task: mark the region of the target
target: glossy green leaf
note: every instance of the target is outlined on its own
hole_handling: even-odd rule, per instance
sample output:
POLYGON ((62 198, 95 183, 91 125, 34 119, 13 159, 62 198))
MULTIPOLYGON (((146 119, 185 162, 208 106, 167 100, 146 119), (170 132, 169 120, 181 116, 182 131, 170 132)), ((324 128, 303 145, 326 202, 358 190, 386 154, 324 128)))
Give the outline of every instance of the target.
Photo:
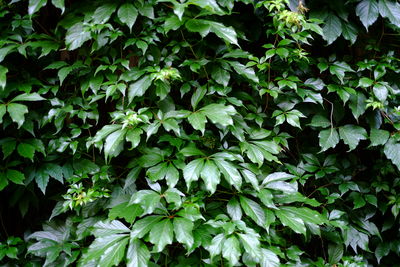
POLYGON ((370 25, 374 24, 378 17, 379 13, 378 3, 374 0, 364 0, 360 2, 359 2, 356 8, 356 13, 359 18, 364 26, 367 30, 370 25))
POLYGON ((319 138, 319 144, 321 148, 321 151, 325 151, 330 148, 334 148, 339 142, 339 135, 336 129, 327 129, 320 131, 320 132, 318 136, 319 138))
POLYGON ((127 267, 147 267, 151 255, 147 247, 144 243, 139 240, 132 238, 131 237, 129 244, 126 256, 127 260, 127 267))
POLYGON ((365 129, 359 126, 353 125, 349 125, 349 124, 338 128, 340 129, 339 130, 340 137, 344 142, 345 144, 349 145, 350 149, 350 150, 354 150, 357 146, 361 140, 366 140, 368 136, 368 135, 365 129))
POLYGON ((121 5, 117 12, 118 16, 122 23, 126 24, 129 28, 131 30, 136 21, 138 15, 138 11, 137 10, 133 5, 134 4, 126 3, 122 5, 121 5))
POLYGON ((155 224, 152 228, 150 232, 149 237, 150 242, 154 244, 155 245, 154 249, 157 253, 158 252, 162 251, 166 245, 172 244, 173 238, 173 226, 170 220, 169 219, 165 219, 155 224))
POLYGON ((24 122, 25 120, 25 114, 29 113, 28 112, 28 107, 22 104, 13 103, 9 103, 7 107, 7 110, 10 116, 13 121, 14 122, 18 124, 18 128, 20 128, 24 122))
POLYGON ((173 220, 174 231, 176 239, 179 243, 181 243, 186 244, 187 248, 193 247, 192 246, 194 242, 193 235, 192 231, 194 226, 193 222, 185 218, 181 218, 177 217, 173 220))
POLYGON ((260 226, 263 227, 265 223, 265 214, 263 209, 259 204, 252 200, 246 197, 242 196, 239 197, 240 203, 240 204, 245 214, 251 218, 255 222, 260 226))

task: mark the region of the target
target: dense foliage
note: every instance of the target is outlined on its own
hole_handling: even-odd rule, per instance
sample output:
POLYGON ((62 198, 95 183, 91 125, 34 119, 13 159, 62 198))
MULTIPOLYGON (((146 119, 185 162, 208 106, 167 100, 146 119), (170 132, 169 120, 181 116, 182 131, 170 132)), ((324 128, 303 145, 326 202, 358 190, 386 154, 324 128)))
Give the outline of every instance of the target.
POLYGON ((65 0, 1 0, 0 5, 0 142, 3 161, 0 171, 0 263, 9 266, 375 266, 397 266, 400 255, 399 213, 400 209, 400 76, 400 4, 392 0, 290 0, 160 0, 113 1, 65 0))

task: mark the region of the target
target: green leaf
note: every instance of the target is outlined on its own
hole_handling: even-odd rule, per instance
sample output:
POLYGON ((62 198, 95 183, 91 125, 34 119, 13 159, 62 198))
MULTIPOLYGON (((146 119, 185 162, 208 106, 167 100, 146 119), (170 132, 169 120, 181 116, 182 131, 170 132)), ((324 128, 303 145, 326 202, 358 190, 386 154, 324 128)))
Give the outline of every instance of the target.
POLYGON ((47 4, 47 0, 29 0, 28 9, 28 13, 29 15, 33 15, 35 13, 41 9, 39 8, 41 8, 47 4))
POLYGON ((284 211, 292 213, 295 217, 302 219, 305 223, 309 223, 319 225, 323 224, 326 221, 321 214, 316 211, 310 209, 305 207, 299 208, 288 206, 283 206, 279 208, 280 211, 284 211))
POLYGON ((319 144, 321 148, 321 152, 325 151, 330 148, 334 148, 339 142, 339 135, 336 129, 327 129, 320 131, 320 132, 318 136, 319 138, 319 144))
POLYGON ((229 43, 239 46, 236 33, 233 27, 227 27, 221 23, 212 21, 208 21, 210 27, 210 31, 214 33, 219 37, 229 43))
POLYGON ((113 13, 115 12, 116 8, 116 3, 106 3, 101 5, 97 8, 92 16, 94 23, 99 24, 103 24, 107 22, 110 18, 113 13))
MULTIPOLYGON (((126 246, 127 242, 129 238, 127 234, 114 234, 96 238, 94 241, 89 247, 88 251, 84 254, 81 261, 84 265, 93 260, 107 260, 107 263, 110 264, 109 261, 111 259, 104 259, 104 256, 107 255, 110 257, 112 257, 112 252, 110 251, 118 248, 115 245, 121 244, 126 246), (106 253, 107 250, 107 254, 106 253)), ((111 266, 113 265, 108 265, 111 266)))
POLYGON ((229 61, 228 63, 233 67, 235 71, 239 74, 256 83, 259 83, 259 80, 255 73, 253 69, 242 64, 236 61, 229 61))
POLYGON ((5 67, 0 65, 0 85, 1 89, 4 89, 6 85, 7 79, 8 68, 5 67))
POLYGON ((0 191, 2 191, 8 184, 8 180, 5 174, 6 173, 0 172, 0 191))
POLYGON ((145 214, 151 214, 159 203, 161 198, 160 194, 154 191, 150 190, 140 190, 132 195, 129 204, 139 204, 144 210, 145 214))
POLYGON ((240 220, 242 217, 242 210, 240 206, 240 204, 236 197, 234 197, 230 199, 227 205, 227 212, 232 219, 233 220, 240 220))
POLYGON ((17 148, 18 153, 23 157, 27 158, 33 161, 33 159, 35 151, 35 147, 30 144, 24 143, 20 143, 17 148))
POLYGON ((177 183, 179 179, 179 172, 171 162, 168 166, 165 176, 166 181, 169 188, 174 188, 177 183))
POLYGON ((314 116, 313 117, 311 123, 309 125, 313 127, 319 127, 326 128, 330 126, 331 126, 331 122, 324 116, 318 114, 314 116))
POLYGON ((398 169, 400 169, 400 143, 398 143, 393 139, 392 138, 388 140, 384 147, 384 152, 387 158, 391 160, 393 164, 397 166, 398 169))
POLYGON ((11 118, 14 122, 18 124, 18 128, 20 128, 24 122, 25 120, 25 114, 28 113, 28 109, 26 105, 14 103, 10 103, 7 107, 7 110, 11 118))
POLYGON ((289 211, 285 210, 276 210, 275 213, 276 215, 280 220, 283 225, 288 227, 292 229, 294 232, 305 235, 306 233, 306 228, 302 219, 298 218, 296 215, 289 211))
POLYGON ((192 233, 194 225, 193 222, 185 218, 175 217, 173 221, 174 230, 175 236, 178 242, 181 243, 186 244, 187 248, 187 249, 191 248, 194 242, 193 233, 192 233))
POLYGON ((388 89, 384 84, 378 83, 373 86, 373 91, 375 96, 378 100, 382 102, 386 101, 386 100, 388 96, 388 89))
POLYGON ((332 264, 336 264, 340 262, 343 256, 343 251, 344 253, 343 246, 340 244, 330 244, 328 247, 329 263, 332 264))
POLYGON ((130 3, 129 3, 122 4, 117 13, 118 17, 121 21, 123 23, 127 25, 131 32, 133 25, 134 25, 138 15, 138 12, 136 8, 130 3))
POLYGON ((151 255, 147 247, 144 243, 137 239, 131 237, 126 256, 127 260, 127 267, 147 267, 151 255))
POLYGON ((351 23, 342 23, 342 34, 345 39, 349 41, 352 45, 356 42, 357 38, 358 31, 356 27, 351 23))
POLYGON ((389 131, 372 128, 370 134, 371 147, 372 146, 383 145, 386 143, 390 136, 390 133, 388 132, 389 131))
POLYGON ((241 242, 246 252, 252 257, 256 259, 259 259, 261 256, 260 242, 259 240, 260 236, 257 234, 258 235, 252 234, 243 234, 239 233, 238 236, 240 238, 241 242))
POLYGON ((278 257, 275 253, 270 250, 263 248, 261 250, 261 255, 262 255, 261 259, 260 264, 261 267, 279 267, 280 265, 280 261, 278 257))
POLYGON ((217 66, 214 66, 211 73, 211 77, 218 83, 226 87, 227 87, 230 79, 230 75, 228 71, 227 71, 221 67, 217 66))
POLYGON ((150 75, 146 75, 139 80, 132 84, 130 84, 128 91, 128 102, 131 103, 136 96, 143 96, 147 90, 151 85, 154 78, 150 75))
POLYGON ((389 255, 390 251, 390 243, 384 242, 383 243, 379 243, 376 248, 375 253, 375 254, 378 264, 380 264, 381 259, 386 256, 389 255))
POLYGON ((46 100, 46 99, 42 97, 38 94, 37 93, 33 93, 27 94, 29 93, 26 93, 19 95, 12 99, 10 102, 23 101, 37 101, 46 100))
POLYGON ((35 176, 35 180, 38 186, 45 195, 46 188, 49 181, 49 176, 45 170, 41 169, 40 169, 36 171, 35 176))
POLYGON ((112 133, 106 138, 104 148, 104 152, 106 160, 109 158, 115 157, 119 155, 123 149, 124 141, 127 130, 126 127, 125 129, 121 129, 116 131, 112 133))
POLYGON ((109 210, 109 219, 113 220, 117 218, 121 218, 125 219, 128 223, 133 223, 136 217, 141 215, 142 213, 143 215, 143 210, 139 204, 128 205, 130 204, 126 202, 115 206, 109 210))
POLYGON ((203 168, 204 163, 204 159, 200 158, 201 159, 196 159, 192 161, 185 166, 183 170, 183 175, 187 186, 189 191, 190 186, 193 181, 197 181, 200 175, 200 173, 203 168))
POLYGON ((76 49, 80 47, 87 41, 91 39, 91 37, 90 32, 85 30, 83 23, 79 22, 72 26, 72 27, 68 28, 65 38, 66 44, 68 48, 68 50, 72 50, 76 49))
POLYGON ((294 175, 283 172, 275 172, 270 174, 263 180, 262 185, 265 185, 272 182, 278 181, 282 181, 292 179, 296 177, 294 175))
POLYGON ((6 173, 7 179, 11 181, 16 184, 20 184, 22 185, 24 184, 25 176, 24 174, 18 171, 10 169, 8 169, 6 173))
POLYGON ((265 214, 263 209, 259 204, 252 200, 243 196, 240 196, 239 198, 241 206, 245 214, 248 216, 255 222, 260 226, 263 227, 265 223, 265 214))
POLYGON ((138 146, 140 142, 141 138, 141 134, 143 133, 143 130, 139 128, 133 128, 135 129, 130 128, 127 130, 126 137, 126 141, 130 142, 132 145, 133 146, 129 149, 132 149, 138 146))
POLYGON ((129 228, 128 228, 121 222, 117 220, 112 220, 114 221, 100 221, 95 224, 93 234, 97 237, 102 237, 110 235, 117 234, 125 233, 129 232, 129 228))
POLYGON ((382 17, 388 18, 391 23, 398 27, 400 27, 400 5, 398 2, 391 0, 379 0, 379 13, 380 13, 382 17))
POLYGON ((204 115, 206 115, 208 119, 212 121, 213 123, 217 123, 223 126, 233 125, 233 123, 232 116, 236 114, 236 111, 234 107, 230 105, 226 106, 222 104, 210 104, 200 109, 204 115))
POLYGON ((230 185, 233 185, 239 191, 242 184, 242 178, 239 172, 235 166, 231 163, 227 161, 217 158, 214 161, 218 168, 230 185))
POLYGON ((375 0, 364 0, 360 2, 359 3, 356 8, 356 14, 359 18, 366 29, 367 31, 369 26, 373 24, 377 19, 379 15, 379 11, 378 4, 375 0))
POLYGON ((8 138, 6 142, 2 143, 2 147, 3 159, 7 158, 15 149, 16 145, 16 140, 12 138, 8 138))
POLYGON ((352 111, 354 117, 355 117, 357 121, 358 119, 366 110, 366 98, 364 94, 358 91, 356 95, 351 95, 350 99, 350 103, 349 106, 352 111))
POLYGON ((216 191, 217 186, 220 182, 220 173, 218 168, 214 163, 214 162, 210 160, 206 160, 202 169, 200 175, 205 184, 207 190, 212 194, 216 191))
POLYGON ((200 87, 196 89, 196 90, 193 94, 191 98, 191 104, 193 108, 193 110, 196 110, 197 105, 203 98, 207 92, 207 89, 204 87, 200 87))
POLYGON ((340 137, 344 142, 345 144, 349 145, 350 149, 349 151, 354 150, 357 146, 360 141, 361 140, 365 140, 369 137, 365 129, 359 126, 353 125, 344 125, 346 126, 339 127, 339 131, 340 137))
POLYGON ((5 114, 7 109, 5 104, 0 104, 0 123, 3 123, 3 118, 5 114))
POLYGON ((132 239, 140 238, 144 237, 153 227, 155 225, 164 217, 161 216, 148 216, 136 222, 135 223, 131 229, 131 233, 130 235, 132 239))
POLYGON ((329 13, 326 18, 324 22, 323 33, 323 38, 327 41, 328 45, 332 44, 342 33, 342 25, 339 17, 338 17, 332 13, 329 13))
POLYGON ((197 112, 193 112, 188 118, 189 123, 191 124, 194 129, 199 130, 204 134, 205 129, 205 125, 207 121, 206 117, 202 112, 196 111, 197 112))
POLYGON ((234 236, 229 236, 231 237, 227 238, 223 244, 222 250, 222 254, 225 259, 227 259, 230 264, 230 265, 234 266, 238 264, 241 254, 240 247, 240 243, 238 239, 234 236))
POLYGON ((125 238, 108 247, 104 252, 101 257, 99 261, 99 267, 110 267, 119 265, 119 264, 123 259, 125 255, 126 247, 128 243, 129 239, 125 238))
POLYGON ((170 220, 171 219, 165 219, 155 224, 152 228, 149 235, 149 241, 153 244, 155 245, 154 250, 156 252, 160 252, 164 249, 166 245, 172 244, 173 238, 173 226, 170 220))
POLYGON ((65 7, 64 0, 51 0, 52 4, 57 8, 61 9, 61 14, 63 14, 65 10, 65 7))

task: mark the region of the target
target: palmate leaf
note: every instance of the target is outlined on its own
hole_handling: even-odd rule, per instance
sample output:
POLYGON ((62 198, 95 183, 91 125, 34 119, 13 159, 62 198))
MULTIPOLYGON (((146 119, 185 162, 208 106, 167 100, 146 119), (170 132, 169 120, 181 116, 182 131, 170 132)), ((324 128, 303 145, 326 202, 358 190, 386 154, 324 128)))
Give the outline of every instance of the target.
MULTIPOLYGON (((165 219, 153 225, 150 232, 149 237, 150 242, 154 244, 155 246, 153 251, 160 252, 163 250, 166 245, 172 244, 173 238, 173 224, 172 224, 170 219, 165 219)), ((180 238, 182 238, 183 233, 180 233, 180 238)))

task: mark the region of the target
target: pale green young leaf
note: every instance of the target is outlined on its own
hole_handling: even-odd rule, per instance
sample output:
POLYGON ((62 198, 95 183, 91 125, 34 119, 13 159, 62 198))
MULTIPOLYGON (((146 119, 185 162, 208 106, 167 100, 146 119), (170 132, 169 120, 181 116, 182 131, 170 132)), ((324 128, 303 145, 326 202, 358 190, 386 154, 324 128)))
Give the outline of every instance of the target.
POLYGON ((160 252, 164 249, 166 245, 172 244, 173 238, 173 226, 170 219, 165 219, 155 224, 151 229, 149 236, 149 241, 153 244, 155 245, 154 250, 156 252, 160 252))

